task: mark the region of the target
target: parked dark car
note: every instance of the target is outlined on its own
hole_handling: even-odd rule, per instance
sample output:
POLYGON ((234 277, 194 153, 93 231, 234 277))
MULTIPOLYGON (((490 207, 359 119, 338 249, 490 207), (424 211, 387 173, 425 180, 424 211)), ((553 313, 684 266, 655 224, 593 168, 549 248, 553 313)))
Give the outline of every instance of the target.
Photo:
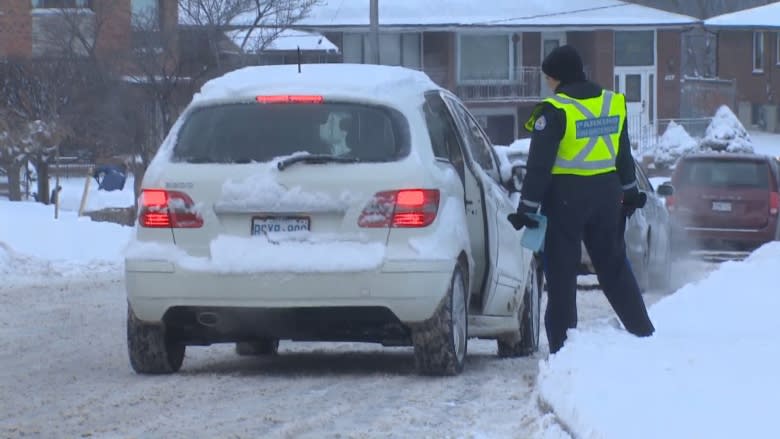
POLYGON ((780 167, 776 158, 752 154, 700 153, 681 158, 672 176, 671 182, 675 189, 675 196, 667 198, 667 205, 672 215, 674 242, 689 249, 698 250, 733 251, 751 251, 767 242, 780 239, 780 230, 778 220, 778 210, 780 206, 780 167))

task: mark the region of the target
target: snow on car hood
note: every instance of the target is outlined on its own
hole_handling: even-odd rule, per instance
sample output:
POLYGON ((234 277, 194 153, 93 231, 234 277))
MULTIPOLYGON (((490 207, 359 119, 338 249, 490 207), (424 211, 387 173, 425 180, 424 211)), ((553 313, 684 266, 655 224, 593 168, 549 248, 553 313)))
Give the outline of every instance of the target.
POLYGON ((171 262, 186 270, 230 274, 242 274, 277 272, 300 273, 325 272, 350 272, 374 270, 380 266, 384 259, 385 247, 382 243, 366 243, 358 241, 346 241, 319 235, 315 238, 305 233, 283 240, 275 240, 273 236, 243 237, 220 235, 210 243, 210 257, 200 257, 192 256, 173 245, 136 241, 129 244, 125 252, 126 259, 139 259, 171 262))

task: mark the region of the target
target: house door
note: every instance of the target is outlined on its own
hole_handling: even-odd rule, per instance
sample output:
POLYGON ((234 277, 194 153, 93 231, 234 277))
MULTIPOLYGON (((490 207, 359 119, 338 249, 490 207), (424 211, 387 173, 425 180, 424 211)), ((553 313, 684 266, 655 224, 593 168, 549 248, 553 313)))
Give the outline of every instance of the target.
POLYGON ((629 134, 633 141, 639 141, 643 133, 651 131, 650 128, 655 119, 655 67, 615 67, 614 89, 625 95, 627 105, 629 134))
MULTIPOLYGON (((542 32, 541 39, 542 48, 541 46, 542 62, 546 56, 556 48, 566 44, 566 32, 542 32)), ((540 73, 540 80, 541 84, 540 89, 540 97, 545 98, 551 96, 554 91, 549 89, 546 83, 543 73, 540 73)))

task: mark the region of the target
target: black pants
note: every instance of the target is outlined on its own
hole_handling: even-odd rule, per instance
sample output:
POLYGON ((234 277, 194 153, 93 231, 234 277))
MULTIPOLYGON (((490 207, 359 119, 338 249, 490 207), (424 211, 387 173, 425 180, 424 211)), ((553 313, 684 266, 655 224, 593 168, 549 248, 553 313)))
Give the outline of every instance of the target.
POLYGON ((548 301, 545 317, 545 322, 550 352, 555 353, 562 347, 566 337, 566 330, 577 327, 577 309, 576 305, 577 277, 581 261, 581 241, 585 244, 605 295, 626 329, 637 336, 650 336, 655 330, 650 320, 638 285, 626 256, 624 237, 624 220, 620 205, 622 191, 617 174, 609 173, 590 177, 572 176, 554 176, 543 204, 543 213, 548 217, 548 227, 545 238, 544 261, 548 290, 548 301))

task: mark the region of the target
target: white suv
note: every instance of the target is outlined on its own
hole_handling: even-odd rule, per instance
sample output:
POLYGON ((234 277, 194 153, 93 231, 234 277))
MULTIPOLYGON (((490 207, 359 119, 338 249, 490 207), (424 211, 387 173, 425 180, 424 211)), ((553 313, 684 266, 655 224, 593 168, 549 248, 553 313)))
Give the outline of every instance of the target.
POLYGON ((413 345, 417 369, 423 374, 453 375, 462 371, 469 337, 497 339, 500 356, 528 355, 538 350, 541 271, 535 255, 520 246, 520 236, 505 218, 515 209, 517 197, 509 188, 512 174, 505 168, 503 180, 493 148, 479 125, 455 96, 437 86, 424 74, 402 68, 364 65, 324 64, 256 67, 237 70, 207 83, 182 114, 164 142, 143 179, 136 234, 126 252, 126 280, 128 299, 127 340, 131 365, 138 373, 172 373, 181 367, 186 346, 234 342, 240 354, 275 354, 280 339, 299 341, 359 341, 395 345, 413 345))

